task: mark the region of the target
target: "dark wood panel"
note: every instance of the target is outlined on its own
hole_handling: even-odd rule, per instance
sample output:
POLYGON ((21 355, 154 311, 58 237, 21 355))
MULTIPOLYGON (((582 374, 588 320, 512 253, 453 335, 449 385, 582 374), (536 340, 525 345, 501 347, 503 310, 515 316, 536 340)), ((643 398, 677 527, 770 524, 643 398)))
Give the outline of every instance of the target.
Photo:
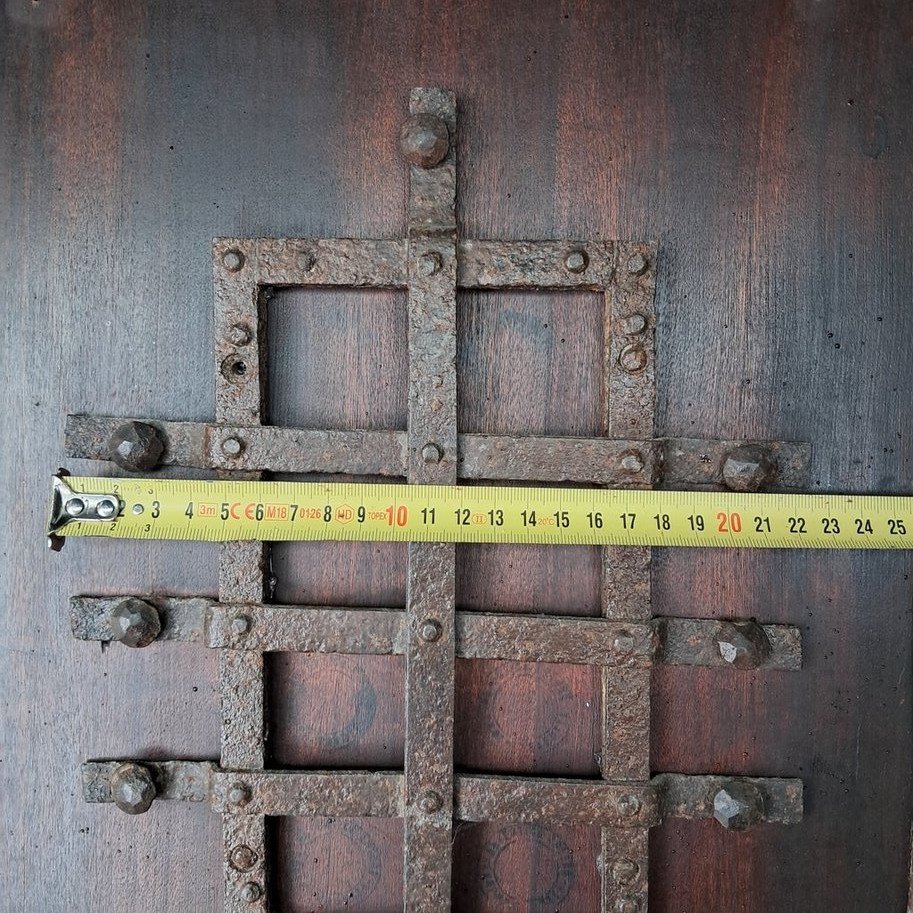
MULTIPOLYGON (((65 410, 207 419, 213 411, 209 241, 214 234, 401 236, 406 177, 396 151, 397 132, 411 85, 446 83, 461 99, 459 230, 477 237, 654 237, 660 241, 657 299, 661 433, 812 440, 815 489, 899 491, 912 488, 908 391, 911 385, 911 108, 913 11, 889 0, 748 4, 715 2, 531 3, 263 3, 235 15, 214 4, 8 0, 0 33, 0 303, 7 436, 0 450, 0 512, 12 522, 0 535, 2 790, 6 839, 0 853, 9 908, 32 910, 218 908, 219 820, 203 808, 161 804, 136 821, 79 800, 74 772, 82 759, 107 753, 214 758, 218 752, 218 700, 213 656, 171 644, 139 652, 74 643, 68 631, 66 598, 74 592, 215 592, 216 555, 209 547, 73 542, 58 556, 42 551, 43 490, 59 458, 65 410)), ((664 669, 655 675, 653 765, 657 768, 802 775, 810 799, 804 824, 733 837, 710 823, 668 823, 653 834, 653 910, 901 910, 905 903, 911 805, 910 556, 679 553, 656 559, 657 613, 748 616, 803 624, 807 667, 800 673, 727 677, 713 670, 664 669)), ((359 859, 340 830, 296 820, 278 828, 280 900, 290 910, 343 904, 346 894, 327 858, 358 876, 359 859)), ((491 560, 480 554, 460 559, 466 605, 556 608, 555 594, 592 591, 588 558, 558 556, 532 586, 533 561, 491 560)), ((517 877, 500 908, 478 887, 495 824, 457 834, 456 896, 465 909, 533 908, 555 865, 528 840, 505 852, 517 877)), ((276 577, 291 592, 355 598, 363 588, 400 599, 402 573, 362 556, 313 553, 288 554, 276 577)), ((509 373, 500 396, 520 414, 584 423, 586 374, 560 398, 509 373)), ((286 400, 306 416, 346 402, 353 421, 365 393, 352 380, 338 401, 313 387, 286 400)), ((593 849, 582 847, 564 910, 593 908, 593 849)), ((399 854, 392 854, 368 903, 396 907, 399 854)), ((372 838, 399 847, 395 823, 372 838)), ((567 352, 553 337, 544 341, 557 365, 567 352)), ((359 314, 366 340, 382 316, 359 314)), ((337 364, 323 383, 346 377, 337 364)))

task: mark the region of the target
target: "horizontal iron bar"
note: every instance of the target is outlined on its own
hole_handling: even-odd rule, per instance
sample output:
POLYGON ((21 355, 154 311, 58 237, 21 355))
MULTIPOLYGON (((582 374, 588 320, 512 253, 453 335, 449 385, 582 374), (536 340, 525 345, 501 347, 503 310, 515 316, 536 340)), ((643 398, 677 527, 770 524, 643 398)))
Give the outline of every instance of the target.
MULTIPOLYGON (((408 632, 405 611, 395 609, 251 604, 223 604, 210 599, 149 596, 71 597, 71 625, 76 638, 103 642, 117 639, 111 627, 112 616, 124 603, 138 598, 156 609, 161 627, 156 639, 197 642, 211 648, 354 654, 404 654, 408 632)), ((728 662, 718 639, 729 632, 723 627, 729 623, 711 619, 656 618, 644 623, 578 617, 460 612, 456 621, 456 652, 461 658, 543 662, 613 666, 648 667, 655 661, 668 664, 730 667, 735 655, 728 662)), ((786 625, 759 625, 770 647, 757 651, 753 668, 793 670, 801 668, 801 636, 798 628, 786 625)))
MULTIPOLYGON (((732 783, 746 783, 758 790, 763 800, 758 821, 791 825, 801 820, 803 811, 803 781, 794 779, 671 774, 658 774, 646 782, 617 782, 594 780, 457 774, 455 778, 454 816, 459 820, 573 824, 609 827, 653 827, 670 817, 701 819, 714 817, 714 796, 732 783)), ((225 814, 283 816, 356 817, 403 817, 403 774, 398 771, 228 771, 206 761, 89 761, 82 766, 83 799, 95 803, 113 802, 109 781, 121 764, 139 764, 149 772, 156 787, 156 798, 209 802, 213 810, 225 814)))
MULTIPOLYGON (((218 238, 214 240, 214 262, 220 262, 229 251, 233 252, 232 272, 249 275, 251 283, 261 286, 407 287, 407 242, 399 239, 218 238)), ((538 241, 464 240, 457 243, 457 285, 462 288, 522 288, 604 290, 612 283, 620 242, 557 240, 538 241), (567 263, 569 254, 582 254, 571 269, 567 263)))
MULTIPOLYGON (((405 477, 408 459, 406 431, 313 430, 260 426, 241 427, 212 423, 163 421, 106 416, 68 415, 66 424, 65 445, 68 458, 111 460, 110 438, 119 427, 131 421, 155 427, 165 446, 158 464, 212 469, 405 477)), ((648 441, 584 438, 459 434, 457 473, 460 479, 564 482, 622 487, 649 487, 652 483, 665 488, 723 488, 723 466, 728 455, 748 442, 671 438, 648 441)), ((803 488, 809 480, 810 444, 772 441, 756 443, 777 467, 768 488, 775 491, 803 488)))

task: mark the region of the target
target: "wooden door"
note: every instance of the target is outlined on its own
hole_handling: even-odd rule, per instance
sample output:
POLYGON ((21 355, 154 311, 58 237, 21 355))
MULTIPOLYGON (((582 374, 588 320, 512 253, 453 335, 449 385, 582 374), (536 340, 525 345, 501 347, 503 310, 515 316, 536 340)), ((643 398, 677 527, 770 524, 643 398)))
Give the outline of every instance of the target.
MULTIPOLYGON (((213 417, 212 237, 404 237, 408 183, 396 140, 413 85, 445 85, 459 99, 457 232, 465 238, 655 239, 657 434, 680 437, 811 442, 810 491, 907 492, 911 261, 908 253, 911 117, 906 103, 913 18, 901 4, 856 2, 766 4, 578 3, 117 4, 8 0, 0 40, 2 50, 4 322, 8 433, 0 455, 4 533, 3 717, 4 909, 218 909, 223 899, 221 818, 201 805, 162 801, 136 819, 82 801, 78 766, 88 758, 217 759, 220 753, 219 656, 190 643, 129 650, 73 640, 67 609, 71 594, 218 595, 218 549, 203 544, 71 543, 60 555, 42 552, 48 477, 62 459, 66 412, 208 421, 213 417)), ((908 554, 663 551, 652 559, 653 612, 661 616, 758 619, 802 628, 803 669, 724 675, 722 669, 659 665, 653 673, 650 758, 653 771, 800 777, 806 790, 803 823, 732 834, 711 821, 668 820, 650 834, 649 905, 654 911, 904 910, 910 861, 910 560, 908 554)), ((460 430, 490 434, 592 436, 603 433, 601 299, 587 292, 462 292, 456 303, 460 430)), ((269 424, 294 427, 407 428, 406 295, 394 290, 282 289, 269 301, 269 424)), ((600 673, 588 666, 456 660, 455 768, 467 772, 599 777, 600 673)), ((267 656, 270 764, 274 768, 399 768, 404 760, 404 657, 275 653, 267 656)), ((598 910, 600 831, 583 825, 456 824, 453 845, 453 908, 467 910, 598 910)), ((278 910, 402 909, 402 820, 286 817, 269 822, 270 898, 278 910)), ((455 557, 456 610, 600 615, 600 555, 583 549, 459 548, 455 557)), ((275 602, 394 608, 406 600, 406 547, 291 545, 272 550, 275 602)), ((115 472, 98 464, 71 462, 69 470, 115 472)))

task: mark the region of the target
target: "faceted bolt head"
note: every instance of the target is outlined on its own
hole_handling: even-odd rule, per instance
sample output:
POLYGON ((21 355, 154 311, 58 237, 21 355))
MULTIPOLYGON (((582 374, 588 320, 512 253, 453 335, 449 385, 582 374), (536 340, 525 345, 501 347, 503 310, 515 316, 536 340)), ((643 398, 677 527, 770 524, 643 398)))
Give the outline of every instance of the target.
POLYGON ((147 811, 151 805, 156 795, 156 787, 148 769, 142 765, 134 763, 124 763, 117 768, 112 775, 110 781, 111 796, 118 808, 128 814, 141 814, 147 811))
POLYGON ((426 169, 432 168, 441 163, 447 155, 450 143, 447 125, 441 118, 427 114, 417 114, 409 117, 402 126, 400 133, 400 145, 403 156, 411 164, 426 169))
POLYGON ((251 333, 249 328, 243 324, 237 323, 231 326, 227 333, 228 341, 235 346, 243 346, 248 344, 251 339, 251 333))
POLYGON ((635 639, 628 631, 622 631, 614 638, 613 645, 615 652, 624 655, 630 654, 635 646, 635 639))
POLYGON ((617 884, 624 885, 632 884, 639 874, 639 866, 635 861, 628 859, 619 859, 613 863, 611 871, 612 878, 617 884))
POLYGON ((641 344, 637 343, 632 343, 624 347, 619 354, 618 362, 621 367, 629 373, 635 373, 645 369, 647 362, 647 355, 645 350, 641 344))
POLYGON ((243 267, 244 261, 244 256, 238 249, 229 249, 223 254, 222 259, 223 266, 230 272, 237 272, 243 267))
POLYGON ((226 456, 234 458, 239 456, 243 450, 243 444, 237 437, 229 437, 222 442, 221 447, 222 451, 226 456))
POLYGON ((644 332, 647 326, 647 319, 642 313, 635 313, 620 319, 620 328, 623 333, 627 335, 638 335, 644 332))
POLYGON ((715 639, 721 656, 726 663, 738 669, 755 669, 768 659, 772 651, 771 643, 763 627, 755 621, 722 621, 715 639))
POLYGON ((620 463, 622 469, 628 472, 640 472, 644 467, 644 462, 640 453, 636 451, 629 451, 622 455, 620 463))
POLYGON ((630 896, 618 898, 618 900, 615 907, 616 913, 639 913, 641 908, 639 900, 637 898, 630 896))
POLYGON ((731 490, 742 492, 754 492, 770 484, 775 477, 776 467, 767 451, 757 446, 750 445, 736 448, 727 455, 722 468, 723 483, 731 490))
POLYGON ((142 648, 153 642, 161 632, 161 621, 157 608, 143 600, 131 597, 121 600, 113 609, 109 618, 109 625, 113 639, 133 648, 142 648))
POLYGON ((163 440, 158 429, 148 423, 132 421, 122 424, 114 431, 109 440, 108 447, 111 459, 122 468, 130 472, 139 472, 152 470, 158 465, 165 448, 163 440))
POLYGON ((437 812, 442 808, 443 804, 441 797, 438 793, 429 790, 420 797, 418 804, 421 811, 427 814, 431 814, 437 812))
POLYGON ((439 621, 435 619, 426 619, 421 625, 419 633, 422 640, 428 642, 434 642, 438 640, 442 633, 442 627, 439 621))
POLYGON ((626 265, 628 273, 632 275, 640 275, 647 269, 647 262, 643 255, 639 253, 636 253, 629 258, 626 265))
POLYGON ((237 782, 232 784, 229 788, 226 796, 228 803, 234 806, 242 806, 247 804, 250 800, 252 796, 250 788, 245 783, 237 782))
POLYGON ((251 881, 243 885, 240 891, 240 895, 243 900, 248 903, 254 903, 262 897, 263 893, 263 889, 258 883, 251 881))
POLYGON ((633 817, 637 815, 641 808, 641 801, 636 795, 630 794, 624 794, 617 801, 617 809, 620 815, 624 817, 633 817))
POLYGON ((258 860, 257 854, 251 847, 244 845, 239 845, 232 850, 229 857, 229 863, 232 868, 238 871, 248 871, 254 867, 258 860))
POLYGON ((251 628, 251 619, 246 615, 241 614, 233 618, 231 624, 231 629, 233 633, 240 636, 248 633, 251 628))
POLYGON ((764 809, 764 798, 757 786, 744 780, 730 780, 725 782, 713 797, 714 818, 727 829, 744 832, 760 820, 764 809))
POLYGON ((442 452, 440 447, 436 443, 429 442, 424 445, 421 451, 421 457, 424 463, 429 464, 434 464, 439 463, 442 457, 442 452))
POLYGON ((584 272, 588 265, 588 257, 584 250, 575 250, 567 254, 564 261, 565 268, 569 272, 577 274, 584 272))
POLYGON ((441 269, 442 263, 442 257, 436 252, 427 252, 420 257, 417 264, 419 276, 428 277, 435 274, 441 269))

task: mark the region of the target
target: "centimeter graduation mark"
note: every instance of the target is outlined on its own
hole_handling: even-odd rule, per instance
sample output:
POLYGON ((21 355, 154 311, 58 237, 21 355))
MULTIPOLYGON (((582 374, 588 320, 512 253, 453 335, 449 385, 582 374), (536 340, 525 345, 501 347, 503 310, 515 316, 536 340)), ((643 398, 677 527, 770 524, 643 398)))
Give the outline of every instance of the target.
POLYGON ((694 547, 907 549, 913 547, 913 499, 887 496, 811 495, 524 487, 460 486, 200 480, 83 478, 55 477, 50 531, 51 535, 201 541, 261 540, 266 541, 448 541, 460 543, 522 543, 568 545, 637 545, 694 547))

